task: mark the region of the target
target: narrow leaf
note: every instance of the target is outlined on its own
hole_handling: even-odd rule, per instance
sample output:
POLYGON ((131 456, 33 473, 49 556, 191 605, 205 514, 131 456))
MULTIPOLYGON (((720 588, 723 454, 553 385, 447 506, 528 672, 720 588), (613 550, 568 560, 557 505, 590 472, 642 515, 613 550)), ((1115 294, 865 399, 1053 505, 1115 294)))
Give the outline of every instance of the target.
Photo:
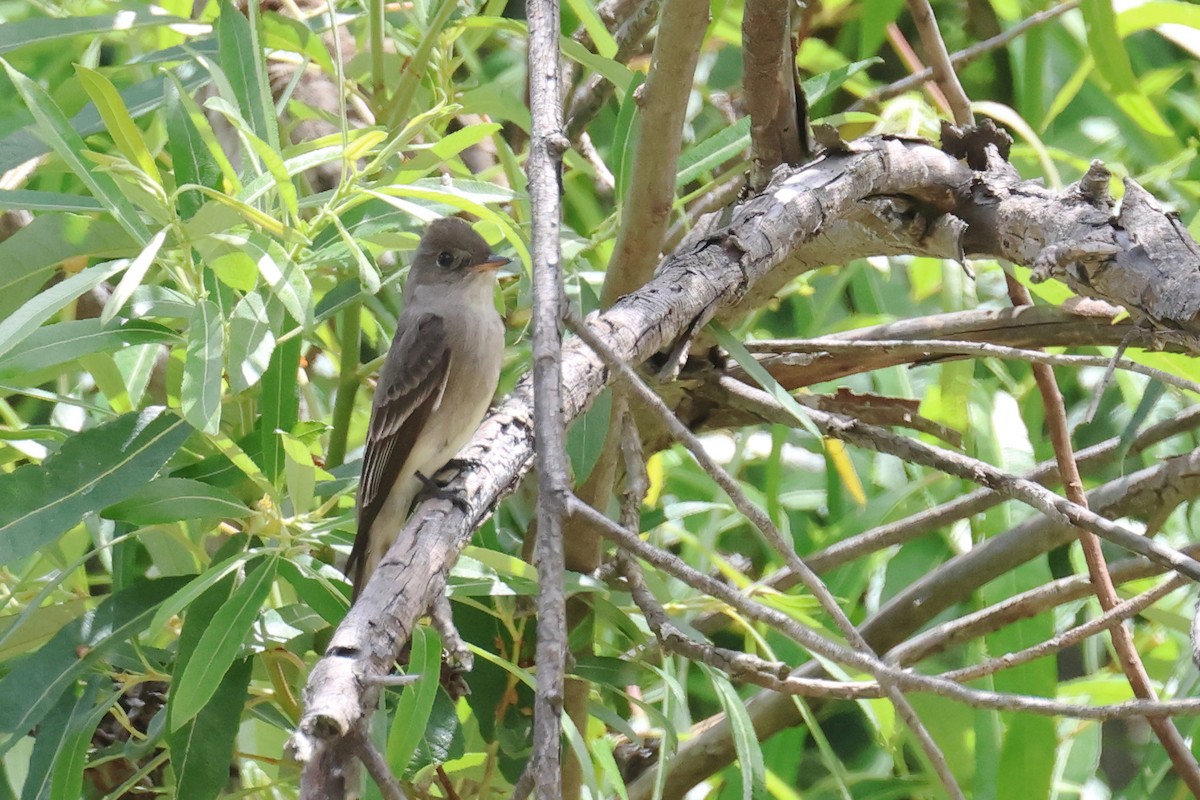
POLYGON ((276 480, 285 466, 285 457, 282 441, 277 431, 289 431, 298 420, 298 390, 297 373, 299 366, 301 339, 293 337, 285 342, 278 344, 271 356, 269 368, 262 378, 261 411, 261 429, 263 456, 263 470, 271 481, 276 480))
POLYGON ((278 561, 274 558, 265 558, 252 571, 216 613, 197 643, 194 652, 175 679, 169 712, 169 731, 176 732, 187 722, 195 717, 212 698, 234 661, 254 622, 274 580, 278 561))
POLYGON ((436 632, 424 627, 417 627, 413 633, 408 674, 420 676, 415 683, 403 689, 387 742, 387 754, 389 763, 396 774, 403 776, 414 753, 424 737, 427 725, 440 684, 441 656, 441 642, 436 632))
POLYGON ((181 587, 185 582, 177 577, 140 582, 103 600, 94 611, 64 627, 40 650, 14 664, 13 668, 0 682, 0 707, 6 711, 0 717, 0 733, 16 734, 0 744, 0 756, 40 721, 62 694, 82 676, 92 671, 111 649, 144 630, 158 604, 181 587))
POLYGON ((252 659, 244 658, 234 662, 221 679, 210 700, 198 712, 195 717, 182 725, 178 730, 168 733, 166 738, 171 752, 171 762, 176 778, 175 796, 192 800, 207 800, 218 797, 228 784, 236 737, 241 721, 252 671, 252 659))
POLYGON ((100 514, 106 518, 125 521, 137 525, 147 525, 167 523, 191 519, 242 518, 249 516, 253 512, 226 490, 194 480, 183 478, 161 478, 142 486, 130 497, 104 509, 100 514))
POLYGON ((267 81, 265 63, 261 44, 256 38, 255 22, 257 15, 257 5, 251 8, 249 18, 245 16, 228 0, 221 0, 217 27, 220 65, 229 80, 242 115, 257 136, 278 152, 280 145, 277 120, 267 81))
POLYGON ((0 26, 0 54, 30 45, 78 36, 106 34, 118 29, 125 31, 148 27, 157 27, 175 24, 191 24, 188 19, 157 13, 153 10, 138 10, 123 9, 120 13, 84 16, 48 17, 7 22, 0 26))
MULTIPOLYGON (((199 185, 215 190, 221 186, 221 169, 181 97, 179 89, 173 82, 167 89, 167 105, 166 122, 168 135, 166 148, 171 157, 176 186, 199 185)), ((180 217, 186 220, 192 218, 203 203, 203 196, 193 190, 185 190, 177 193, 176 201, 180 217)))
POLYGON ((218 432, 220 420, 221 385, 224 342, 223 326, 216 305, 208 300, 201 300, 197 304, 189 321, 188 340, 181 393, 181 403, 184 416, 192 425, 203 432, 212 434, 218 432))
POLYGON ((0 563, 10 564, 28 556, 79 523, 82 517, 126 498, 154 476, 170 457, 175 454, 193 430, 186 422, 161 407, 153 407, 138 413, 127 414, 111 422, 77 434, 64 442, 59 451, 39 465, 25 465, 11 473, 0 475, 0 563))
POLYGON ((276 342, 265 304, 257 293, 252 292, 245 295, 235 306, 229 326, 229 341, 227 351, 227 373, 231 388, 235 392, 241 392, 257 384, 268 368, 276 342))
POLYGON ((137 257, 131 262, 125 273, 105 305, 100 318, 102 323, 108 323, 125 304, 132 295, 134 290, 141 284, 149 268, 153 262, 166 238, 167 229, 163 229, 156 234, 137 257))
POLYGON ((161 185, 162 179, 154 159, 149 150, 139 128, 134 122, 113 84, 99 72, 76 64, 76 73, 85 91, 96 107, 118 151, 156 183, 161 185))
POLYGON ((62 261, 75 257, 115 258, 137 252, 138 246, 121 227, 112 222, 66 213, 38 216, 28 225, 0 243, 0 320, 5 320, 46 285, 62 261))
POLYGON ((0 323, 0 357, 7 353, 26 339, 44 322, 68 304, 127 266, 127 262, 120 260, 96 265, 69 277, 51 287, 23 305, 0 323))
POLYGON ((13 68, 6 60, 0 58, 0 63, 36 121, 43 137, 77 177, 91 190, 93 194, 110 212, 121 226, 140 244, 144 245, 151 237, 136 208, 120 190, 112 177, 95 169, 83 156, 86 146, 81 136, 74 130, 61 110, 46 91, 22 73, 13 68))

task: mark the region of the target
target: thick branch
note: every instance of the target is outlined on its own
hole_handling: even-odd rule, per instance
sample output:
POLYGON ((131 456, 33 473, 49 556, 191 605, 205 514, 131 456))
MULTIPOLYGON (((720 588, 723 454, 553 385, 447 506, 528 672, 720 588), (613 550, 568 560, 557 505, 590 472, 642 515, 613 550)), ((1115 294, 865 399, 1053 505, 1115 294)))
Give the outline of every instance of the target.
POLYGON ((639 101, 639 133, 633 154, 631 178, 623 206, 620 229, 602 292, 602 306, 612 305, 617 298, 634 290, 646 283, 659 259, 674 195, 677 166, 688 100, 704 34, 708 24, 708 7, 686 0, 666 0, 663 5, 653 56, 652 66, 639 101))
MULTIPOLYGON (((1136 315, 1158 324, 1157 336, 1194 348, 1200 340, 1193 308, 1200 308, 1200 284, 1179 282, 1172 298, 1153 291, 1122 297, 1117 290, 1134 284, 1125 274, 1171 276, 1200 270, 1200 255, 1185 233, 1131 182, 1126 194, 1126 207, 1115 220, 1077 187, 1061 193, 1019 182, 1004 164, 979 172, 926 144, 877 138, 826 156, 774 181, 767 191, 735 208, 729 226, 666 259, 652 283, 624 297, 590 325, 623 360, 636 364, 701 328, 711 317, 733 318, 801 272, 863 256, 904 252, 954 257, 966 250, 1033 264, 1044 253, 1078 253, 1081 242, 1110 244, 1100 261, 1085 265, 1093 285, 1136 315)), ((313 753, 314 740, 341 738, 362 715, 365 677, 385 674, 432 598, 444 590, 446 574, 478 524, 528 468, 532 454, 531 389, 527 379, 487 418, 462 456, 473 464, 448 482, 464 503, 462 508, 438 498, 422 503, 334 635, 328 650, 310 674, 305 712, 292 743, 294 753, 313 753)), ((563 350, 563 411, 568 422, 579 415, 610 379, 609 371, 583 343, 571 340, 563 350)), ((1068 259, 1062 274, 1084 291, 1091 291, 1068 259)), ((714 770, 721 759, 707 759, 714 770)))

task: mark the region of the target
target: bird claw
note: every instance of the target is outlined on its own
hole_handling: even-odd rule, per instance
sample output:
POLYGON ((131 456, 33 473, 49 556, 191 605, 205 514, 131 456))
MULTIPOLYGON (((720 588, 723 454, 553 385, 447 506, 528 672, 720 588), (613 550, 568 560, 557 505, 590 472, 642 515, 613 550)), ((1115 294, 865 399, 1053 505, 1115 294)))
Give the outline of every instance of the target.
POLYGON ((466 500, 462 498, 460 494, 447 489, 418 470, 413 474, 423 486, 422 490, 417 499, 419 503, 428 499, 439 499, 448 502, 464 514, 470 514, 470 507, 466 500))

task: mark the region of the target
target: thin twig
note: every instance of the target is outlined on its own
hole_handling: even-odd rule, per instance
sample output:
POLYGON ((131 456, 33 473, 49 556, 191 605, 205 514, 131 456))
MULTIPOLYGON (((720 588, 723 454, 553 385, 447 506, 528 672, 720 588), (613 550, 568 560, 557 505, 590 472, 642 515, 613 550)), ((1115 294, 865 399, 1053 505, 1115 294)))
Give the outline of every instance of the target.
MULTIPOLYGON (((603 3, 597 9, 602 19, 620 20, 614 35, 618 47, 614 60, 625 64, 638 52, 657 19, 662 0, 638 0, 619 4, 603 3)), ((601 75, 591 75, 573 93, 567 112, 567 136, 575 144, 588 125, 612 94, 614 86, 601 75)), ((573 70, 573 61, 567 66, 573 70)), ((573 75, 567 82, 573 82, 573 75)))
MULTIPOLYGON (((824 583, 801 560, 793 546, 779 531, 766 513, 750 501, 735 479, 708 454, 703 444, 675 415, 671 410, 611 348, 570 311, 567 316, 568 326, 614 370, 624 379, 625 385, 643 404, 654 411, 674 438, 681 443, 727 495, 741 514, 753 523, 830 616, 854 648, 865 657, 877 663, 879 658, 846 615, 824 583)), ((885 675, 879 679, 897 712, 912 731, 951 797, 964 797, 940 749, 900 689, 885 675)))
POLYGON ((386 759, 369 737, 361 734, 355 736, 356 754, 364 765, 370 775, 377 785, 384 800, 408 800, 397 778, 393 774, 386 759))
MULTIPOLYGON (((1200 563, 1175 549, 1143 536, 1085 509, 1031 481, 1005 473, 980 460, 893 434, 887 430, 839 415, 813 409, 806 409, 808 416, 823 433, 867 449, 895 456, 903 460, 929 467, 989 488, 1038 510, 1054 521, 1062 524, 1084 528, 1127 550, 1137 553, 1200 582, 1200 563)), ((744 384, 730 390, 738 392, 742 402, 756 406, 762 418, 793 425, 796 419, 769 394, 744 384)))
MULTIPOLYGON (((886 30, 887 36, 897 54, 908 69, 914 72, 923 71, 925 68, 916 52, 909 43, 896 23, 892 22, 887 25, 886 30)), ((953 115, 950 105, 939 85, 935 82, 930 82, 923 85, 934 105, 938 107, 939 111, 947 115, 953 115)))
POLYGON ((1140 613, 1151 605, 1187 583, 1181 576, 1174 575, 1153 589, 1116 605, 1094 618, 1035 645, 956 670, 943 673, 939 677, 958 682, 966 682, 1045 657, 1111 628, 1140 613))
POLYGON ((790 12, 793 3, 788 0, 745 0, 742 23, 742 37, 744 105, 751 119, 750 133, 752 166, 750 183, 753 189, 760 190, 766 185, 774 168, 782 163, 799 164, 804 156, 797 109, 795 60, 792 52, 790 12))
POLYGON ((528 67, 531 114, 531 150, 528 162, 528 185, 531 202, 533 277, 532 372, 534 400, 535 465, 538 475, 536 561, 540 590, 538 595, 537 672, 531 757, 527 768, 537 800, 562 798, 561 731, 567 640, 564 558, 562 536, 565 497, 569 489, 561 395, 562 305, 559 179, 562 155, 568 146, 562 128, 558 41, 560 20, 558 0, 531 0, 527 6, 529 32, 528 67))
MULTIPOLYGON (((1064 402, 1051 365, 1034 363, 1032 368, 1037 386, 1042 397, 1047 426, 1067 498, 1084 508, 1088 505, 1074 453, 1064 402)), ((1177 773, 1194 795, 1200 797, 1200 766, 1170 719, 1149 720, 1150 725, 1166 751, 1177 773)), ((1157 696, 1128 629, 1119 625, 1111 628, 1111 639, 1123 671, 1136 698, 1156 701, 1157 696)), ((1086 530, 1078 529, 1078 535, 1094 590, 1102 610, 1108 612, 1120 604, 1098 538, 1086 530)), ((1006 280, 1010 298, 1014 306, 1033 305, 1029 290, 1006 273, 1006 280)))
POLYGON ((1087 366, 1107 368, 1111 366, 1146 376, 1183 390, 1200 395, 1200 383, 1123 358, 1064 354, 1052 354, 1041 351, 980 342, 948 340, 868 340, 850 341, 825 337, 800 340, 764 340, 745 343, 747 349, 756 353, 832 353, 862 351, 885 352, 923 356, 930 355, 975 355, 1057 366, 1087 366))
MULTIPOLYGON (((984 55, 1004 46, 1033 28, 1044 24, 1079 6, 1082 0, 1069 0, 1060 4, 1031 15, 1002 33, 950 55, 950 64, 955 68, 963 67, 984 55)), ((927 67, 869 94, 852 104, 849 110, 860 110, 867 105, 885 101, 918 87, 934 78, 934 73, 932 67, 927 67)))
POLYGON ((970 106, 970 102, 954 69, 929 0, 908 0, 908 7, 923 44, 932 69, 935 83, 940 87, 950 106, 956 124, 963 126, 974 125, 974 116, 970 106))
POLYGON ((788 615, 752 601, 737 589, 690 566, 677 556, 651 545, 572 495, 568 500, 569 511, 597 529, 613 543, 684 583, 730 606, 748 618, 765 623, 780 631, 814 653, 896 683, 906 691, 929 692, 973 707, 1085 719, 1110 719, 1120 717, 1162 717, 1183 714, 1200 714, 1200 699, 1164 701, 1136 701, 1104 706, 1085 706, 1036 697, 973 689, 935 677, 924 676, 894 667, 827 639, 801 624, 788 615))

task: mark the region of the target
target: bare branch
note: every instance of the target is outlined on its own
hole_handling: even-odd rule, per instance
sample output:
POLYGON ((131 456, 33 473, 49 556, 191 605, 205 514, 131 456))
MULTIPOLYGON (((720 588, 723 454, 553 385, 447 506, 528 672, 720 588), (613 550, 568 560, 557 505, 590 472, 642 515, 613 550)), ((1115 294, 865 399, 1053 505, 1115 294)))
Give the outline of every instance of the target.
POLYGON ((970 102, 955 72, 929 0, 908 0, 908 6, 932 67, 935 82, 940 87, 950 106, 956 124, 962 126, 974 124, 974 116, 970 106, 970 102))
MULTIPOLYGON (((1080 0, 1067 0, 1059 4, 1033 14, 999 34, 955 53, 950 56, 950 63, 953 68, 963 67, 984 55, 1006 45, 1031 29, 1051 21, 1080 5, 1080 0)), ((869 105, 890 99, 913 89, 933 79, 934 72, 932 67, 928 67, 875 91, 852 104, 849 110, 859 110, 869 105)))
MULTIPOLYGON (((895 356, 972 355, 1022 361, 1053 366, 1087 366, 1107 368, 1111 366, 1146 376, 1183 390, 1200 394, 1200 383, 1123 358, 1048 353, 1040 351, 981 342, 946 340, 882 340, 876 339, 852 341, 827 337, 799 340, 760 340, 745 343, 748 350, 758 353, 861 353, 865 351, 890 354, 895 356)), ((760 360, 769 369, 773 361, 768 357, 760 360)))
MULTIPOLYGON (((768 543, 782 556, 789 567, 832 619, 858 653, 877 663, 879 658, 841 608, 828 588, 797 554, 791 542, 784 537, 764 511, 751 502, 735 479, 709 455, 700 440, 680 422, 670 409, 605 342, 591 331, 579 320, 568 313, 568 325, 622 377, 625 385, 643 404, 652 409, 673 435, 722 489, 741 513, 761 532, 768 543)), ((888 678, 878 676, 889 698, 922 747, 950 796, 965 798, 940 749, 898 686, 888 678)))
MULTIPOLYGON (((895 682, 906 691, 925 691, 975 707, 1088 719, 1104 719, 1127 715, 1160 717, 1183 713, 1200 715, 1200 699, 1149 702, 1143 701, 1092 707, 1034 697, 971 689, 937 677, 923 676, 876 661, 859 652, 837 644, 804 627, 788 615, 752 601, 742 593, 722 582, 693 569, 676 556, 648 545, 635 533, 627 531, 573 496, 567 501, 572 514, 579 514, 603 531, 606 538, 659 569, 693 586, 702 586, 705 593, 726 603, 749 618, 766 623, 783 632, 813 652, 895 682)), ((635 797, 635 789, 648 777, 644 775, 630 789, 630 797, 635 797)))
POLYGON ((756 191, 766 185, 774 168, 781 164, 799 164, 804 159, 802 121, 797 106, 797 77, 791 42, 790 10, 793 0, 747 0, 743 13, 742 30, 744 69, 743 82, 745 106, 751 120, 751 151, 753 165, 750 184, 756 191))
POLYGON ((528 178, 531 199, 534 308, 533 312, 532 377, 534 396, 535 462, 538 475, 536 562, 539 580, 536 658, 538 667, 534 707, 533 751, 528 767, 537 800, 562 798, 561 732, 567 641, 564 558, 562 536, 565 497, 569 489, 561 392, 562 298, 559 179, 562 155, 568 144, 562 132, 562 111, 560 103, 558 38, 560 23, 558 0, 532 0, 527 6, 529 30, 528 67, 532 123, 528 178))
POLYGON ((639 131, 632 158, 632 171, 614 252, 608 268, 601 296, 602 305, 606 307, 646 283, 658 261, 672 205, 683 127, 694 74, 709 16, 707 7, 688 0, 665 0, 655 43, 652 65, 639 102, 640 114, 639 131))

